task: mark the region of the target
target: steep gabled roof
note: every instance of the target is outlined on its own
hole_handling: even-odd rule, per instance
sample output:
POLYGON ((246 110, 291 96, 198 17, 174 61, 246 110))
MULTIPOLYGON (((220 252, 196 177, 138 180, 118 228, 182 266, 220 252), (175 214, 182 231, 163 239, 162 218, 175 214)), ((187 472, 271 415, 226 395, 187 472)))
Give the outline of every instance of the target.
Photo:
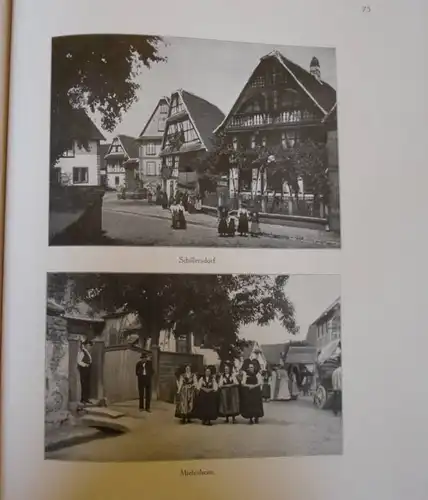
POLYGON ((190 92, 180 89, 178 92, 186 108, 190 118, 200 139, 203 146, 210 152, 213 148, 215 143, 214 130, 222 121, 225 117, 224 113, 219 108, 208 101, 190 92))
POLYGON ((127 135, 121 134, 119 134, 118 137, 125 151, 129 158, 130 159, 138 158, 139 154, 139 146, 137 141, 136 138, 127 135))
POLYGON ((312 325, 315 325, 316 324, 325 317, 330 314, 331 311, 338 305, 340 305, 341 299, 339 296, 334 302, 317 317, 312 323, 312 325))
POLYGON ((72 137, 84 137, 88 140, 105 140, 104 136, 101 133, 97 127, 91 119, 87 114, 84 109, 78 108, 80 109, 73 109, 71 114, 70 135, 72 137))
POLYGON ((260 59, 259 63, 250 76, 234 104, 228 114, 220 124, 214 131, 216 133, 222 128, 230 117, 234 112, 244 92, 253 76, 262 62, 268 59, 273 58, 277 60, 285 69, 298 85, 314 103, 322 113, 325 118, 336 104, 336 90, 327 83, 315 77, 308 71, 287 58, 277 50, 275 50, 260 59))
MULTIPOLYGON (((139 138, 143 138, 146 131, 157 111, 164 100, 169 107, 170 102, 169 97, 163 96, 165 97, 160 98, 152 113, 144 126, 144 127, 140 134, 139 133, 139 138)), ((163 133, 162 131, 159 135, 159 137, 162 137, 163 133)))

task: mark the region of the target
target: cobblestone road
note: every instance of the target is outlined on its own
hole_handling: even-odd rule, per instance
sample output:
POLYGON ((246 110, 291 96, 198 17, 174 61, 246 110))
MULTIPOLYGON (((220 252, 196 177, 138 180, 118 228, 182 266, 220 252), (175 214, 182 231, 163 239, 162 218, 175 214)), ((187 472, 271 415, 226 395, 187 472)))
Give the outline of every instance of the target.
POLYGON ((170 213, 158 206, 148 205, 140 201, 118 200, 110 193, 105 196, 103 204, 103 227, 106 238, 110 244, 115 244, 151 246, 155 245, 164 246, 240 247, 275 248, 339 248, 339 240, 337 236, 324 231, 294 226, 286 226, 261 223, 261 230, 263 235, 257 238, 248 237, 220 238, 217 232, 217 218, 204 214, 187 214, 188 225, 186 230, 172 230, 170 213))
POLYGON ((310 398, 305 398, 297 401, 287 402, 271 402, 265 404, 265 416, 258 425, 251 426, 239 416, 237 425, 226 424, 219 418, 212 427, 203 426, 197 421, 183 426, 173 417, 174 406, 166 403, 154 403, 152 414, 138 413, 135 402, 115 407, 142 420, 138 429, 128 434, 95 441, 48 453, 45 458, 71 460, 106 461, 184 460, 199 459, 327 455, 342 454, 342 417, 336 417, 329 411, 320 410, 314 407, 310 398))

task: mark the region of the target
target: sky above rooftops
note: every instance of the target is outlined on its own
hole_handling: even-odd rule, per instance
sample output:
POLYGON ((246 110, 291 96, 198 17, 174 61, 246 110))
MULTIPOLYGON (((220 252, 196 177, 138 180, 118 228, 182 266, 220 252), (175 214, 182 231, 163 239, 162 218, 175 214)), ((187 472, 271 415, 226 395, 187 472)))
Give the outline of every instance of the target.
MULTIPOLYGON (((299 47, 222 41, 184 38, 164 38, 166 45, 160 44, 160 54, 168 58, 167 62, 153 65, 151 69, 144 68, 137 80, 141 87, 137 94, 138 99, 112 134, 101 129, 108 142, 117 134, 125 134, 137 137, 145 125, 158 101, 164 95, 168 96, 174 91, 181 88, 194 93, 216 105, 226 114, 228 113, 261 57, 275 49, 280 51, 284 56, 308 70, 312 57, 316 56, 320 63, 322 79, 336 89, 336 64, 335 49, 329 48, 299 47)), ((100 128, 100 123, 95 115, 94 120, 100 128)))
POLYGON ((287 340, 301 340, 305 339, 309 327, 340 295, 340 275, 292 275, 287 283, 285 291, 295 308, 295 315, 296 321, 300 328, 300 333, 296 336, 289 335, 278 322, 274 322, 270 325, 266 327, 261 327, 255 324, 251 324, 242 328, 240 332, 241 336, 249 340, 254 340, 262 344, 274 344, 283 342, 287 340))

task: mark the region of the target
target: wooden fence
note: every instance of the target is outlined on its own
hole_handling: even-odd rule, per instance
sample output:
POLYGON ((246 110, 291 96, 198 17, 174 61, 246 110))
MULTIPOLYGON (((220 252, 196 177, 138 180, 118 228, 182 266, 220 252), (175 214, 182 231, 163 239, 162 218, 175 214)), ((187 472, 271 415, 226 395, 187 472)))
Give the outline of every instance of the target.
POLYGON ((141 356, 140 351, 131 348, 127 345, 119 345, 105 348, 104 355, 103 377, 104 387, 104 394, 108 402, 121 402, 136 399, 138 398, 138 390, 135 372, 135 367, 141 356))

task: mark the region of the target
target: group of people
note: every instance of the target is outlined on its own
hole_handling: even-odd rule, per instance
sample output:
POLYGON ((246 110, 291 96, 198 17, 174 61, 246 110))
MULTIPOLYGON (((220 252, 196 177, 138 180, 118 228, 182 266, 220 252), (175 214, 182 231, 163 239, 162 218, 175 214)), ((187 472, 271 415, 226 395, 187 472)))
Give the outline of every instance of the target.
POLYGON ((210 426, 219 417, 223 417, 226 423, 236 423, 236 417, 240 415, 251 424, 259 424, 259 419, 264 416, 262 392, 263 382, 262 377, 254 363, 250 363, 245 371, 235 373, 231 364, 225 363, 220 369, 220 373, 216 374, 214 368, 207 366, 202 376, 198 376, 189 364, 185 366, 183 372, 177 377, 177 395, 175 416, 180 419, 182 424, 190 423, 193 419, 200 419, 202 424, 210 426))
POLYGON ((285 368, 285 366, 281 365, 273 368, 271 372, 265 371, 263 373, 263 399, 267 401, 288 401, 296 399, 300 392, 298 381, 298 376, 294 370, 285 368))
POLYGON ((241 236, 246 236, 249 234, 254 237, 258 237, 260 234, 260 230, 259 215, 257 211, 250 212, 243 206, 238 210, 236 219, 231 215, 226 207, 220 207, 219 212, 218 232, 220 237, 235 236, 236 232, 241 236))

